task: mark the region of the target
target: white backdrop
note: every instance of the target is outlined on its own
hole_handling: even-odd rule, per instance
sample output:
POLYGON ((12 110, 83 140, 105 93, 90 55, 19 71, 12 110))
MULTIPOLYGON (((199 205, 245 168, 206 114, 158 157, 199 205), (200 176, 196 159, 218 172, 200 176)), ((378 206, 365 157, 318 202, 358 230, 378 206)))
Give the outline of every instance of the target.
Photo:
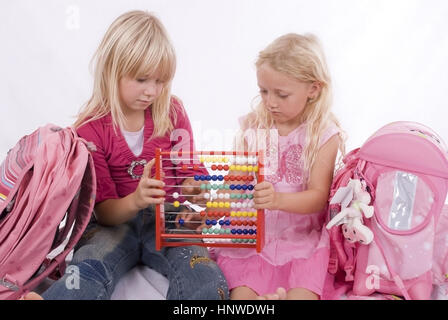
POLYGON ((279 35, 290 32, 316 34, 323 42, 333 79, 335 92, 334 110, 348 134, 347 150, 359 146, 377 129, 388 122, 400 120, 418 121, 431 127, 448 143, 448 101, 448 2, 444 0, 323 0, 312 1, 292 0, 142 0, 113 1, 100 0, 17 0, 0 2, 0 159, 4 158, 8 149, 13 146, 20 137, 49 122, 64 126, 70 125, 79 109, 90 96, 92 84, 89 62, 106 29, 118 15, 132 9, 143 9, 155 12, 166 26, 177 51, 178 67, 172 91, 183 100, 192 122, 198 149, 209 150, 230 149, 232 134, 237 127, 237 118, 249 111, 251 101, 258 93, 254 64, 258 52, 279 35))

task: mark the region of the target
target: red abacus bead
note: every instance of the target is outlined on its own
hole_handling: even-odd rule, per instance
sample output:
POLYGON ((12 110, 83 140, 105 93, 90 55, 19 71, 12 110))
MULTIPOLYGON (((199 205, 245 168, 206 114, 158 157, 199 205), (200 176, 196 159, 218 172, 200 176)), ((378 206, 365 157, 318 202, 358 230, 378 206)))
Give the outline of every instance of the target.
POLYGON ((230 177, 231 176, 228 175, 224 176, 224 180, 227 181, 231 180, 230 179, 230 177))
POLYGON ((229 170, 229 166, 228 165, 224 165, 223 168, 226 172, 227 171, 229 170))
POLYGON ((193 168, 193 170, 197 171, 198 169, 199 171, 199 165, 194 165, 193 168))
POLYGON ((211 167, 212 170, 217 170, 217 165, 213 164, 211 167))
POLYGON ((243 225, 242 224, 242 221, 240 220, 239 220, 235 223, 239 226, 243 225))
POLYGON ((234 178, 238 181, 241 181, 242 180, 242 176, 237 176, 234 178))
POLYGON ((248 224, 248 221, 247 220, 243 220, 242 224, 245 226, 249 225, 248 224))
POLYGON ((231 225, 234 226, 235 226, 237 222, 235 221, 237 220, 231 220, 231 225))
POLYGON ((225 212, 225 216, 228 217, 230 217, 230 212, 226 211, 228 212, 225 212))
POLYGON ((248 181, 253 181, 254 179, 254 177, 252 176, 248 176, 248 181))
POLYGON ((255 225, 254 224, 254 223, 251 219, 249 222, 248 220, 248 225, 251 226, 255 225))
POLYGON ((183 166, 182 164, 182 170, 184 171, 188 170, 188 166, 184 164, 183 166))
POLYGON ((217 168, 217 169, 221 171, 223 168, 223 166, 222 165, 218 165, 217 168))
POLYGON ((206 216, 206 211, 201 211, 200 214, 202 217, 206 216))
POLYGON ((233 181, 235 180, 235 176, 231 175, 230 174, 229 178, 232 182, 233 181))

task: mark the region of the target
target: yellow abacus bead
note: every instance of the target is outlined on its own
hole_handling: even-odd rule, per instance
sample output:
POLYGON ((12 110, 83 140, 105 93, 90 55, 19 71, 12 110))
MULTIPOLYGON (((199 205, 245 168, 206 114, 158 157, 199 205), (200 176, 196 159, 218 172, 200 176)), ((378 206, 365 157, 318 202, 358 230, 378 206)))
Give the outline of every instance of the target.
POLYGON ((253 167, 254 166, 250 165, 248 166, 247 167, 247 171, 252 172, 253 171, 253 167))
POLYGON ((229 202, 225 202, 225 206, 224 204, 225 208, 230 208, 230 203, 229 202))
POLYGON ((258 172, 258 166, 254 166, 253 169, 254 172, 258 172))
POLYGON ((235 217, 236 216, 236 212, 235 211, 231 211, 230 213, 231 217, 235 217))
POLYGON ((237 217, 241 217, 241 212, 237 212, 236 215, 237 217))
POLYGON ((219 202, 219 208, 223 208, 224 206, 224 202, 219 202))
POLYGON ((206 207, 210 208, 211 206, 212 208, 212 202, 207 202, 206 205, 206 207))
POLYGON ((200 160, 201 163, 205 162, 205 157, 201 156, 199 160, 200 160))
POLYGON ((257 217, 257 211, 254 211, 253 214, 254 217, 257 217))
POLYGON ((236 171, 240 171, 241 170, 241 166, 240 165, 236 165, 235 168, 236 171))
POLYGON ((248 168, 246 165, 242 165, 244 166, 241 166, 241 170, 244 172, 245 172, 249 169, 248 168))
POLYGON ((241 212, 241 213, 243 217, 247 217, 248 216, 248 212, 245 211, 241 212))
POLYGON ((213 202, 213 206, 214 208, 218 208, 218 202, 213 202))
POLYGON ((236 170, 235 169, 235 165, 230 165, 230 168, 228 168, 232 171, 236 170))
POLYGON ((173 203, 174 207, 179 207, 180 206, 180 202, 178 201, 174 201, 173 203))
POLYGON ((224 157, 223 159, 224 160, 222 161, 226 163, 229 162, 228 158, 224 157))
POLYGON ((247 212, 248 217, 252 217, 253 216, 253 212, 247 212))
POLYGON ((211 157, 207 157, 206 160, 206 162, 211 162, 212 160, 212 158, 211 157))

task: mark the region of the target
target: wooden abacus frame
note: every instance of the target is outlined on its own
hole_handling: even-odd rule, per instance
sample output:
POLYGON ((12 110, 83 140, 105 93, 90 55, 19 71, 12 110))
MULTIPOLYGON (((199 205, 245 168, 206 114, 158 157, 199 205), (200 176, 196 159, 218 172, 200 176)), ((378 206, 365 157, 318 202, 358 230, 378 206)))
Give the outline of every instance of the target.
MULTIPOLYGON (((175 246, 179 246, 198 245, 206 247, 222 247, 245 248, 254 248, 260 253, 264 245, 264 231, 265 227, 264 210, 258 208, 256 219, 256 234, 213 234, 167 233, 165 226, 165 212, 164 205, 156 204, 156 249, 160 251, 162 247, 175 246), (255 243, 240 242, 236 243, 232 242, 205 242, 204 239, 230 239, 228 240, 237 239, 247 240, 254 239, 255 243), (177 241, 167 241, 171 239, 177 241), (198 239, 202 240, 199 243, 198 239)), ((246 157, 253 156, 257 157, 258 169, 255 173, 257 183, 264 181, 263 170, 263 151, 255 152, 220 151, 172 152, 163 152, 157 147, 155 166, 156 169, 155 178, 161 181, 162 171, 162 160, 163 156, 169 156, 171 161, 175 156, 180 158, 174 160, 182 160, 182 156, 188 156, 192 158, 193 156, 212 157, 241 156, 246 157)), ((199 157, 197 162, 199 163, 199 157)))

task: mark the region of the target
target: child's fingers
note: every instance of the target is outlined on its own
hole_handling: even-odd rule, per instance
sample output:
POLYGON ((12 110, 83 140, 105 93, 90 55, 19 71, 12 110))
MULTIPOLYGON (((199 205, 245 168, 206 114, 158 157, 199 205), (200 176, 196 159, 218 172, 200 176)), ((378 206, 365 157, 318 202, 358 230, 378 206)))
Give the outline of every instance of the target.
POLYGON ((151 171, 153 166, 155 162, 155 158, 154 158, 146 164, 144 168, 142 177, 145 178, 151 178, 151 171))
POLYGON ((259 191, 267 189, 271 189, 272 188, 272 184, 266 181, 263 181, 263 182, 256 184, 254 188, 255 191, 259 191))
POLYGON ((163 188, 165 185, 166 184, 162 181, 154 179, 147 178, 142 181, 142 186, 145 188, 163 188))
POLYGON ((261 199, 266 197, 270 197, 272 195, 273 191, 269 189, 262 189, 264 190, 254 192, 253 195, 254 196, 254 200, 261 199))

